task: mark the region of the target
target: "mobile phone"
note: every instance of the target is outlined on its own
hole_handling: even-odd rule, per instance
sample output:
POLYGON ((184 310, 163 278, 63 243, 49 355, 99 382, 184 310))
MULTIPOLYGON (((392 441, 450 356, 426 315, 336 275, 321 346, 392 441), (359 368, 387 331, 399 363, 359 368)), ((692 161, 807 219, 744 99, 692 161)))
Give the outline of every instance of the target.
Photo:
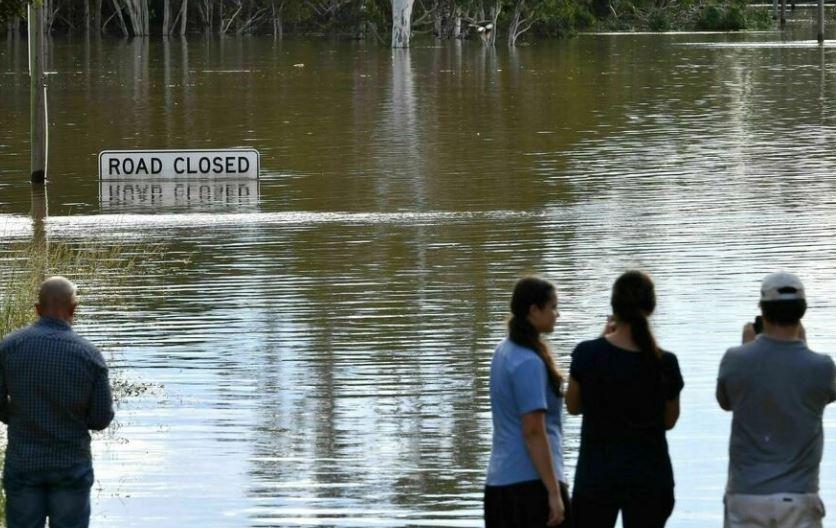
POLYGON ((762 333, 763 329, 763 321, 762 316, 756 316, 753 323, 753 327, 756 334, 758 334, 762 333))

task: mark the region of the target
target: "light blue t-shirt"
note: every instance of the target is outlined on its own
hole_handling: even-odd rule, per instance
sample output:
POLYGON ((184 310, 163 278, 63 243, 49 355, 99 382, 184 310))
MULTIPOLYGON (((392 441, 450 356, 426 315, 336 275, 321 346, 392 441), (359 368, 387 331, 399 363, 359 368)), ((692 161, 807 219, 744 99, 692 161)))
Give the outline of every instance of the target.
POLYGON ((523 434, 522 415, 539 410, 545 411, 547 434, 558 481, 565 482, 562 451, 562 416, 563 398, 555 393, 549 385, 547 369, 541 358, 531 349, 518 345, 506 338, 498 346, 492 359, 490 382, 490 392, 493 427, 493 439, 486 484, 490 486, 500 486, 541 479, 528 453, 523 434))

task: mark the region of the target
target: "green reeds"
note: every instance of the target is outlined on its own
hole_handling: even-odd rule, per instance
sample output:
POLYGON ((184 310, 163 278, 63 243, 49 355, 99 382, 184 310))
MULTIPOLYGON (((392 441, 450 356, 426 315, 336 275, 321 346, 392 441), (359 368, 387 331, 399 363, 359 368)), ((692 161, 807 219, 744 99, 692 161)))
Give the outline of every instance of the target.
POLYGON ((0 337, 33 321, 36 317, 34 309, 39 284, 44 278, 54 275, 63 275, 78 284, 82 295, 87 288, 105 281, 110 282, 128 276, 136 268, 137 256, 127 256, 125 249, 119 245, 107 247, 95 243, 74 247, 64 243, 19 243, 0 247, 0 337))

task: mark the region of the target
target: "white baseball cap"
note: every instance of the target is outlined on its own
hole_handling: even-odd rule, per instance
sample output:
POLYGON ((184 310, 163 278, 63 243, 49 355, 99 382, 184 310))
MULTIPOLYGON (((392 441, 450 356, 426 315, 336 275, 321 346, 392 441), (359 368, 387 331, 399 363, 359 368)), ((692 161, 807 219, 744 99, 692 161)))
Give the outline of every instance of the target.
POLYGON ((803 285, 798 277, 788 272, 777 272, 769 275, 764 278, 761 287, 761 301, 777 301, 805 299, 805 293, 803 285))

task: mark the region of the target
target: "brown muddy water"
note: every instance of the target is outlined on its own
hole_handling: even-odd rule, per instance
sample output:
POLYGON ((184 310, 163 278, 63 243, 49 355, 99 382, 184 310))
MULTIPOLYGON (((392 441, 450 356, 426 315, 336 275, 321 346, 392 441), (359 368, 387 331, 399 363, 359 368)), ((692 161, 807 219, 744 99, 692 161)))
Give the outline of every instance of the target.
MULTIPOLYGON (((805 279, 812 305, 805 323, 813 349, 836 351, 836 46, 815 46, 811 16, 798 12, 788 33, 718 34, 590 35, 513 50, 425 42, 403 52, 344 42, 275 42, 270 39, 89 41, 61 38, 51 42, 49 206, 46 230, 52 241, 163 245, 166 253, 117 292, 83 283, 80 332, 115 353, 114 367, 164 388, 121 404, 118 431, 95 442, 94 527, 109 526, 478 526, 491 431, 487 370, 493 346, 502 337, 511 283, 524 272, 539 272, 558 283, 562 315, 552 341, 564 369, 574 343, 597 335, 607 314, 610 283, 625 268, 638 265, 655 275, 660 301, 653 325, 662 345, 678 354, 685 379, 681 420, 669 437, 677 484, 677 507, 669 527, 720 526, 730 418, 713 401, 717 362, 755 312, 761 276, 783 267, 805 279), (151 205, 138 194, 98 185, 97 154, 104 149, 256 147, 261 153, 262 179, 242 195, 210 194, 188 204, 174 201, 151 205)), ((28 83, 25 42, 5 40, 0 46, 0 247, 31 236, 28 166, 28 83)), ((822 494, 830 509, 836 509, 836 409, 826 412, 822 494)), ((574 466, 580 421, 570 416, 565 429, 569 467, 574 466)))

